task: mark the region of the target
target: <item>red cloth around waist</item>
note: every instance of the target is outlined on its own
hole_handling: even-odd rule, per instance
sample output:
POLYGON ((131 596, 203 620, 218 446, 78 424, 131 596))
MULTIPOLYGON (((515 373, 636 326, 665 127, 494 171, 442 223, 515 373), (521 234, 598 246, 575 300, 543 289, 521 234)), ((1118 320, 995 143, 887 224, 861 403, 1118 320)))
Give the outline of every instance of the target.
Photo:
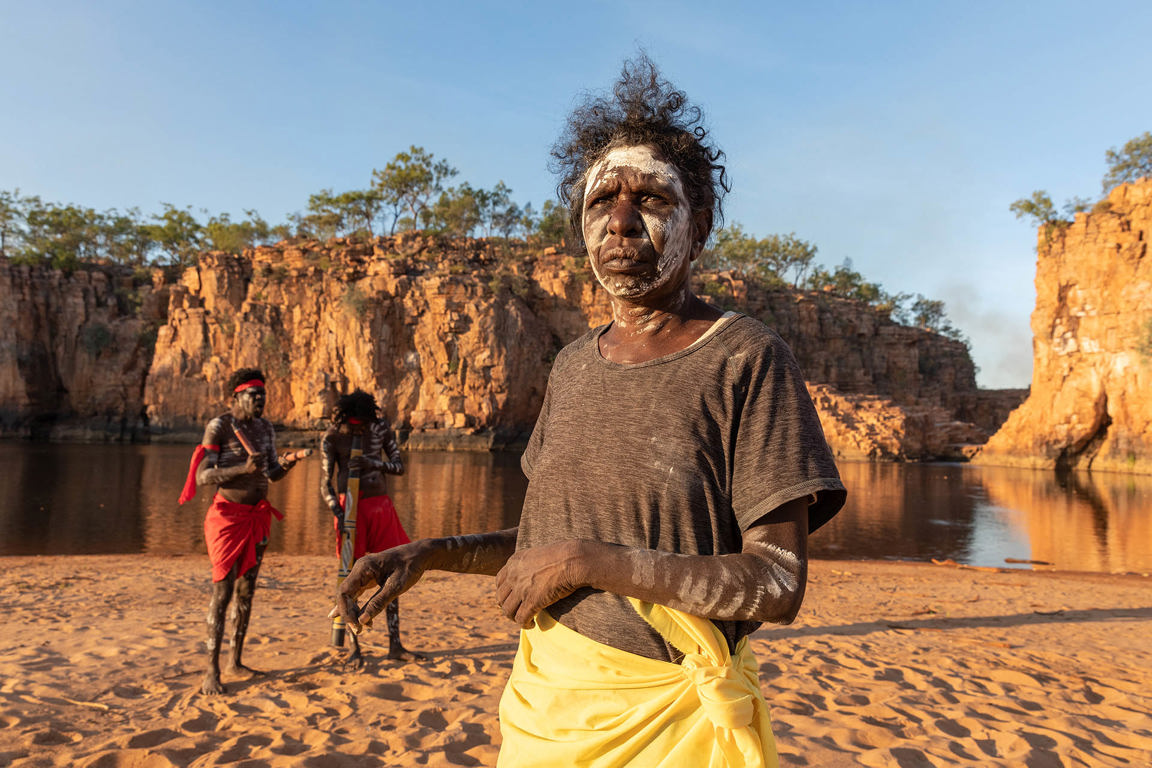
POLYGON ((283 519, 283 514, 277 510, 265 499, 254 505, 227 501, 217 493, 206 515, 204 523, 205 538, 212 567, 213 582, 222 581, 239 561, 238 574, 244 574, 257 563, 256 545, 267 538, 270 532, 272 514, 278 519, 283 519))
MULTIPOLYGON (((360 497, 357 507, 356 534, 353 550, 354 561, 369 552, 379 552, 392 547, 408 543, 410 540, 398 518, 394 505, 388 495, 360 497)), ((337 555, 340 551, 339 540, 340 532, 339 521, 334 519, 337 535, 337 555)), ((340 504, 345 505, 345 494, 340 494, 340 504)))

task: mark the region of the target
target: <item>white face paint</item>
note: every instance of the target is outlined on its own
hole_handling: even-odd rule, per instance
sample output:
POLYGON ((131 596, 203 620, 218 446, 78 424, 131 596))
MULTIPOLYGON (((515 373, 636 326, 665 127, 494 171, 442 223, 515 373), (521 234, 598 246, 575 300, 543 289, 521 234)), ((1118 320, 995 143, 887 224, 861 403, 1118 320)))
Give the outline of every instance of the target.
POLYGON ((677 280, 687 280, 687 267, 693 253, 694 233, 693 220, 680 175, 675 167, 658 156, 652 147, 641 145, 614 148, 587 171, 582 225, 592 268, 598 280, 613 297, 638 298, 677 280))

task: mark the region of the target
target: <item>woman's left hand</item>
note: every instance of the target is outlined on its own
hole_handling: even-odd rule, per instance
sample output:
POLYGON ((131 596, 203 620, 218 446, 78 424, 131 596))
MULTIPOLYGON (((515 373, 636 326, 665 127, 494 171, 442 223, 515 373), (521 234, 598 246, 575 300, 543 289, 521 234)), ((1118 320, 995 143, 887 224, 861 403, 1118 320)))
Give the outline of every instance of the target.
POLYGON ((563 541, 518 551, 512 555, 496 576, 496 592, 497 604, 504 615, 524 628, 531 627, 538 612, 584 585, 585 542, 563 541))

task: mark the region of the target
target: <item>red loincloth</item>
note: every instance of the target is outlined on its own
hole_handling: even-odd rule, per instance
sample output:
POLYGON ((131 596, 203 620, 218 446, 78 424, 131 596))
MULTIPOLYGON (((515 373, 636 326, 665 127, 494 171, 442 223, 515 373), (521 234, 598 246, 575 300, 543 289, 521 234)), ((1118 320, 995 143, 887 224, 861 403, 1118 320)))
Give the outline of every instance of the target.
MULTIPOLYGON (((361 497, 357 506, 356 533, 354 545, 353 561, 370 552, 379 552, 389 548, 411 542, 400 522, 393 504, 388 495, 369 497, 361 497)), ((339 540, 340 532, 339 521, 334 518, 335 527, 337 534, 337 553, 339 554, 339 540)), ((345 499, 345 494, 340 494, 340 501, 343 506, 345 499)))
POLYGON ((256 545, 267 538, 270 532, 272 514, 279 520, 283 520, 283 514, 277 510, 265 499, 254 505, 230 502, 216 494, 207 513, 204 523, 205 538, 212 567, 212 578, 214 582, 223 580, 238 560, 240 565, 238 573, 242 575, 257 563, 256 545))

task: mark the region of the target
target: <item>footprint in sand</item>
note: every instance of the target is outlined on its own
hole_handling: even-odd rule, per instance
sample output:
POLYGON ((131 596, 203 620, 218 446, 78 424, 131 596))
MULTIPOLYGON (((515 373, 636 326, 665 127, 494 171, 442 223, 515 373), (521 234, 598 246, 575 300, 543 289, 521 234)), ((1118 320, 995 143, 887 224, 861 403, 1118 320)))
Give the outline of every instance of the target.
POLYGON ((987 757, 1009 760, 1021 757, 1030 751, 1027 742, 1014 733, 993 731, 988 733, 989 737, 976 739, 974 743, 987 757))
POLYGON ((310 747, 298 740, 286 737, 281 737, 272 743, 268 748, 269 752, 277 755, 292 756, 298 755, 309 750, 310 747))
POLYGON ((444 694, 446 687, 438 684, 430 685, 427 681, 412 676, 405 678, 401 684, 403 688, 403 692, 399 694, 399 697, 392 700, 405 701, 420 701, 439 700, 444 694))
POLYGON ((125 699, 136 699, 145 697, 149 691, 139 686, 132 685, 118 684, 112 688, 111 692, 117 697, 125 699))
POLYGON ((421 728, 415 732, 404 735, 403 742, 408 749, 417 750, 434 750, 443 754, 451 753, 458 754, 477 745, 489 743, 490 739, 481 725, 474 723, 460 722, 460 717, 468 713, 454 712, 447 716, 441 708, 433 707, 418 712, 415 719, 421 728))
POLYGON ((149 749, 177 738, 183 738, 183 734, 177 732, 167 728, 156 729, 139 733, 131 737, 128 742, 128 746, 134 748, 149 749))
POLYGON ((441 732, 447 726, 448 722, 441 710, 437 709, 430 709, 420 712, 417 716, 416 721, 421 725, 441 732))
POLYGON ((971 730, 960 722, 949 718, 939 718, 932 723, 938 730, 946 734, 955 738, 969 738, 971 735, 971 730))
POLYGON ((51 650, 38 648, 32 651, 31 656, 35 655, 35 658, 23 659, 19 660, 19 666, 26 671, 55 671, 66 665, 67 661, 63 655, 51 650))
POLYGON ((1023 687, 1043 687, 1043 682, 1034 676, 1020 671, 1008 669, 999 669, 993 671, 989 677, 990 680, 1010 690, 1014 687, 1018 686, 1023 687))
POLYGON ((260 735, 245 735, 233 740, 226 741, 213 757, 216 764, 225 764, 242 760, 246 758, 251 758, 255 748, 266 747, 273 742, 271 738, 260 735))
POLYGON ((200 712, 198 716, 180 723, 180 728, 184 731, 196 733, 211 731, 215 729, 219 719, 207 712, 200 712))
POLYGON ((73 738, 54 729, 50 729, 33 734, 32 741, 35 745, 45 746, 50 746, 66 744, 72 742, 73 738))
POLYGON ((148 749, 118 749, 99 753, 93 756, 86 762, 82 763, 83 768, 137 768, 137 766, 146 766, 150 768, 176 768, 181 765, 187 765, 184 761, 174 762, 172 758, 166 755, 152 752, 148 749))

